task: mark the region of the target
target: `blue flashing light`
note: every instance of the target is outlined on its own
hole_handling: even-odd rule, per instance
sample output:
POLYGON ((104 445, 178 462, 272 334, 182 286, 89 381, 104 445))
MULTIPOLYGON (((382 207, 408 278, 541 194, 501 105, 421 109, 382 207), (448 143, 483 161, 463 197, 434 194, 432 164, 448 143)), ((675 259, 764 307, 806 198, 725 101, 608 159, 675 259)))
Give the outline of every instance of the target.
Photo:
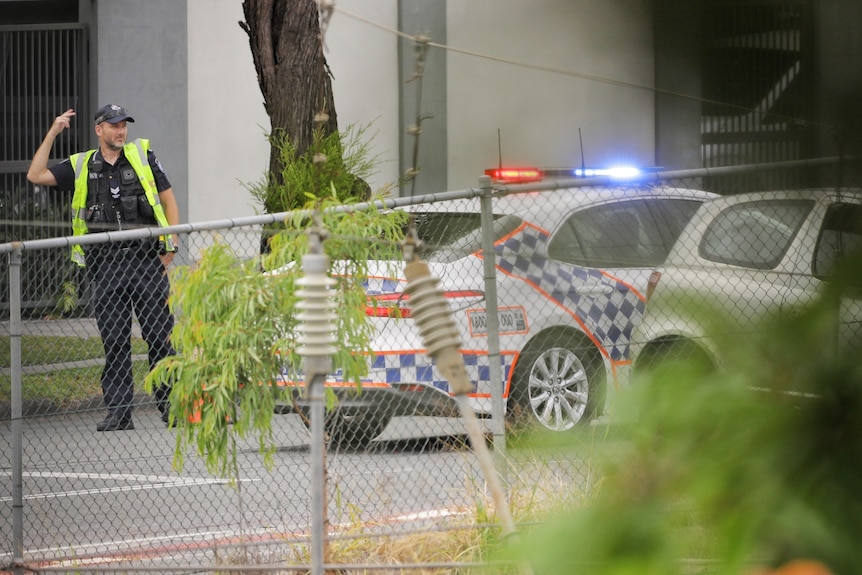
POLYGON ((630 166, 618 166, 606 168, 578 168, 573 170, 575 177, 597 177, 604 176, 616 179, 631 179, 639 177, 642 173, 640 169, 630 166))

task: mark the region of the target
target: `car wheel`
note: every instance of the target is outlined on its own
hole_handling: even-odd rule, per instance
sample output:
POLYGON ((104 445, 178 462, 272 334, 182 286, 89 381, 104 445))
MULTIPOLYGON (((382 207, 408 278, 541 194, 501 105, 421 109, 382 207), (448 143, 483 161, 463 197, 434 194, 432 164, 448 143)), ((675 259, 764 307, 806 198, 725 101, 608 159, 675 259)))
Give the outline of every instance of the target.
POLYGON ((712 372, 715 368, 715 364, 706 351, 694 342, 684 338, 675 337, 655 341, 646 346, 640 355, 634 367, 635 375, 653 372, 675 364, 687 367, 692 375, 701 376, 712 372))
MULTIPOLYGON (((329 448, 356 450, 361 450, 367 448, 371 441, 381 434, 392 418, 391 414, 372 409, 365 409, 347 414, 344 410, 338 408, 326 414, 324 429, 328 439, 329 448)), ((302 406, 302 421, 310 430, 310 420, 308 407, 302 406)))
POLYGON ((590 420, 594 413, 605 380, 604 367, 597 349, 590 343, 583 339, 564 334, 552 334, 543 338, 546 344, 533 346, 523 352, 519 358, 514 373, 514 393, 516 417, 529 416, 530 421, 553 431, 563 431, 590 420))

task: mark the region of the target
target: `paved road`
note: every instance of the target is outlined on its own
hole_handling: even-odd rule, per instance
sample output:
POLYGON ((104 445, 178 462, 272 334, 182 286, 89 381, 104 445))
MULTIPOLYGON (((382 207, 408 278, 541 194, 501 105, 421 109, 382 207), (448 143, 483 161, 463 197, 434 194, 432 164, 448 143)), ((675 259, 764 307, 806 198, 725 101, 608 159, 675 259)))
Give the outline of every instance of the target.
MULTIPOLYGON (((56 415, 36 416, 25 410, 23 442, 24 536, 25 561, 37 567, 147 567, 159 569, 183 565, 218 565, 238 561, 261 563, 282 560, 286 553, 296 552, 289 542, 307 537, 310 523, 309 433, 296 415, 274 415, 272 437, 277 449, 268 470, 253 439, 238 442, 239 484, 234 486, 208 473, 197 454, 188 454, 181 472, 174 467, 176 432, 165 428, 152 404, 140 406, 135 413, 135 431, 95 433, 95 424, 105 415, 99 401, 91 407, 56 415)), ((328 453, 330 521, 334 527, 348 533, 414 529, 442 522, 455 522, 475 510, 478 502, 488 503, 476 458, 464 446, 463 426, 457 419, 412 417, 395 419, 365 453, 328 453)), ((0 569, 10 561, 13 548, 11 426, 8 416, 0 420, 0 476, 6 475, 0 493, 6 511, 0 518, 0 569)), ((78 337, 98 334, 92 319, 72 320, 30 320, 24 323, 23 334, 78 337)), ((579 481, 581 462, 552 458, 541 462, 534 481, 532 471, 525 472, 527 483, 545 481, 553 488, 579 481)), ((0 324, 0 335, 8 335, 8 322, 0 324)))
MULTIPOLYGON (((296 415, 280 415, 273 418, 273 436, 277 447, 271 472, 265 468, 254 441, 241 441, 237 463, 241 469, 238 489, 208 474, 198 456, 189 456, 181 473, 172 468, 176 432, 165 429, 153 407, 138 408, 133 432, 95 433, 95 423, 103 416, 102 409, 24 420, 24 547, 27 561, 54 566, 66 564, 137 565, 211 564, 237 552, 238 540, 252 541, 259 555, 284 553, 284 539, 305 536, 309 523, 309 434, 296 415)), ((330 453, 328 457, 330 488, 330 521, 346 528, 400 529, 407 523, 428 523, 475 507, 476 485, 482 484, 474 457, 463 447, 459 421, 429 418, 397 418, 371 449, 362 453, 330 453)), ((8 563, 12 549, 11 480, 5 480, 0 495, 8 510, 0 520, 1 541, 0 564, 8 563)), ((9 420, 0 422, 0 474, 11 479, 11 433, 9 420)))

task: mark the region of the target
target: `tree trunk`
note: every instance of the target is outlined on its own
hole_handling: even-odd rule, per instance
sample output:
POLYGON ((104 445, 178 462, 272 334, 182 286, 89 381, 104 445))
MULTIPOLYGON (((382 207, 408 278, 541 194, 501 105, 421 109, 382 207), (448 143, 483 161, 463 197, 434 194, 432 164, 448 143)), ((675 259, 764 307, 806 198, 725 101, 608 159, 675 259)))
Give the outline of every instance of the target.
MULTIPOLYGON (((315 0, 243 0, 243 10, 246 21, 238 23, 248 33, 253 59, 264 101, 265 109, 271 120, 272 135, 283 133, 292 140, 298 157, 306 152, 314 140, 315 114, 326 113, 329 118, 320 125, 325 136, 338 131, 330 74, 322 48, 318 9, 315 0)), ((270 175, 279 183, 281 171, 277 148, 273 147, 270 157, 270 175)))

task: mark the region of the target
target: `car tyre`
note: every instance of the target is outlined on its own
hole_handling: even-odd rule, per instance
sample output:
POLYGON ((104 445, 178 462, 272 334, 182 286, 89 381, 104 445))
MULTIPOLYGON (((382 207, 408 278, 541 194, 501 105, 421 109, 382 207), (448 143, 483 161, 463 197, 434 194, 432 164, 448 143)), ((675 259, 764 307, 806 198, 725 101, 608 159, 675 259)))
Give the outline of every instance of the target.
MULTIPOLYGON (((362 450, 366 449, 373 440, 381 434, 393 417, 387 413, 372 409, 364 409, 347 413, 344 409, 337 408, 332 411, 326 413, 324 430, 328 439, 329 449, 362 450)), ((311 426, 308 406, 302 406, 302 421, 309 430, 311 426)))
POLYGON ((674 364, 683 365, 687 367, 691 375, 700 376, 710 373, 715 370, 715 364, 705 350, 691 340, 679 337, 654 341, 648 345, 640 355, 634 367, 634 375, 651 373, 674 364))
POLYGON ((528 421, 553 431, 564 431, 589 422, 596 412, 605 384, 605 370, 600 354, 593 344, 585 339, 570 334, 550 333, 531 343, 518 359, 513 377, 513 401, 510 405, 510 412, 517 422, 528 421))

